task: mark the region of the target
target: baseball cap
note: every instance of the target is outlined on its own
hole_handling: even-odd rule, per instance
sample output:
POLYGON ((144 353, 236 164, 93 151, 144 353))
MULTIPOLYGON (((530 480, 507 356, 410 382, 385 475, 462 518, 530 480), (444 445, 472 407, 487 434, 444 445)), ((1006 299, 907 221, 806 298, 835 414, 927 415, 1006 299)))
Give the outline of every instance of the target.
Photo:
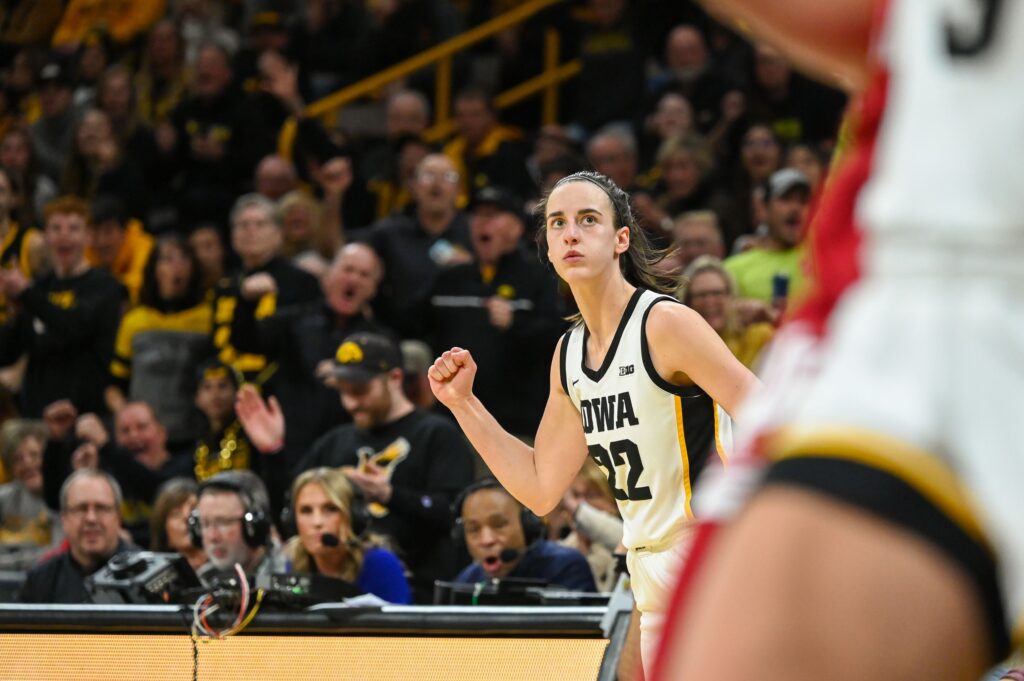
POLYGON ((784 168, 773 173, 769 179, 767 185, 766 200, 771 200, 784 195, 795 188, 801 188, 809 192, 811 188, 810 182, 804 173, 794 168, 784 168))
POLYGON ((366 332, 362 332, 349 335, 344 339, 337 349, 334 359, 333 375, 340 379, 357 383, 364 383, 397 367, 402 367, 402 358, 397 344, 384 335, 366 332))
POLYGON ((471 211, 480 206, 492 206, 503 212, 513 213, 525 225, 529 223, 520 201, 515 195, 503 188, 495 186, 486 186, 477 191, 473 196, 467 208, 471 211))

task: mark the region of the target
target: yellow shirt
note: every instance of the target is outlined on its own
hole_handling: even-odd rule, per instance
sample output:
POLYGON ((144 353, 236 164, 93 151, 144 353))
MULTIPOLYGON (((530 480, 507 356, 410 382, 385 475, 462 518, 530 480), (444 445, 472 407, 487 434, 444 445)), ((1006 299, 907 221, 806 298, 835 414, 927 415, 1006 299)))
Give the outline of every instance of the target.
MULTIPOLYGON (((111 274, 128 290, 132 305, 137 304, 139 294, 143 281, 143 276, 146 263, 154 245, 154 238, 144 231, 141 223, 135 219, 130 219, 127 224, 124 239, 112 265, 110 269, 111 274)), ((91 247, 86 250, 86 256, 90 264, 99 267, 99 262, 95 252, 91 247)))

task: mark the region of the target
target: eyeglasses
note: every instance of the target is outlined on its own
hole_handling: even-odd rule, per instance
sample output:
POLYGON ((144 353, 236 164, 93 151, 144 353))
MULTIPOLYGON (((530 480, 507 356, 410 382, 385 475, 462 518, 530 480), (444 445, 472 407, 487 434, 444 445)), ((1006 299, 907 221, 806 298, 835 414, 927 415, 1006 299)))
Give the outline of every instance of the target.
POLYGON ((206 531, 214 528, 222 532, 231 528, 237 523, 242 521, 243 517, 239 516, 234 518, 222 518, 200 519, 199 522, 200 529, 205 532, 206 531))
POLYGON ((64 510, 65 514, 78 518, 87 516, 90 510, 94 512, 96 516, 109 516, 115 513, 117 509, 114 505, 102 504, 80 504, 68 508, 64 510))

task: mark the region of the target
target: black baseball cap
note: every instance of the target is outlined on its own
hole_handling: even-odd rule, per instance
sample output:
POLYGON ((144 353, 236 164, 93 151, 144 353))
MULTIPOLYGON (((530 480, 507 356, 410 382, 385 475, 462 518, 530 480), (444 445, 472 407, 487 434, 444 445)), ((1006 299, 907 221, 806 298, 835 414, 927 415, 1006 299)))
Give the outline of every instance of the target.
POLYGON ((523 209, 521 201, 513 194, 504 188, 496 186, 486 186, 477 191, 473 196, 467 208, 471 211, 481 206, 492 206, 503 212, 511 213, 521 221, 524 225, 528 225, 528 219, 523 209))
POLYGON ((402 358, 398 345, 387 336, 368 332, 359 332, 346 337, 337 349, 334 359, 333 375, 337 378, 356 383, 365 383, 380 375, 388 372, 397 367, 402 368, 402 358))

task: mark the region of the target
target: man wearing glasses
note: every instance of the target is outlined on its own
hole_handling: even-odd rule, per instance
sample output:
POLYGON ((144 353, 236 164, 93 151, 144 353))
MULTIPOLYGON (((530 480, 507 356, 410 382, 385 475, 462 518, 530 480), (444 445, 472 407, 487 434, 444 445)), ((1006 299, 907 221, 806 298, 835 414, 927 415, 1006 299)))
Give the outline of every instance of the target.
POLYGON ((119 510, 122 498, 120 486, 109 474, 95 469, 85 468, 76 471, 67 478, 60 491, 60 505, 63 530, 68 542, 68 550, 33 568, 28 574, 19 601, 27 603, 81 603, 92 601, 84 585, 85 578, 102 568, 112 556, 122 552, 140 550, 120 537, 122 528, 119 510))

